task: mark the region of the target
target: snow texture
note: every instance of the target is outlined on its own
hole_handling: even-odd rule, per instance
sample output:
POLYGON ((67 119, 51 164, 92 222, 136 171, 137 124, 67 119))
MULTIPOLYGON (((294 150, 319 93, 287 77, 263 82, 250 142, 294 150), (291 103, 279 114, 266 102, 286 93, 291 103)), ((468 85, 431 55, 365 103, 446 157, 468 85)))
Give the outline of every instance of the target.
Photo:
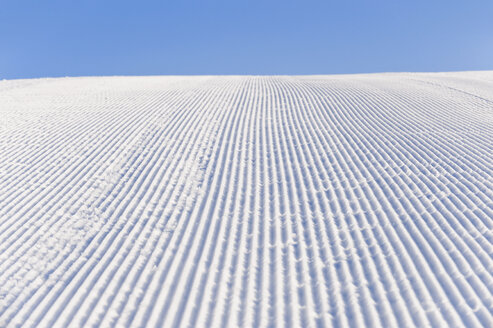
POLYGON ((436 326, 493 327, 493 72, 464 72, 456 73, 417 73, 323 76, 94 77, 0 81, 0 327, 157 327, 198 326, 377 327, 436 326))

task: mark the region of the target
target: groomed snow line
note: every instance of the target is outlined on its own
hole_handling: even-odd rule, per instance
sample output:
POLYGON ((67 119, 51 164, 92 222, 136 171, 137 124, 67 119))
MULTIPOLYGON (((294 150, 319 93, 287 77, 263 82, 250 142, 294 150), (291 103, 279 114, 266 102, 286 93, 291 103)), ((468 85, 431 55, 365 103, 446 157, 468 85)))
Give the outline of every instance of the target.
POLYGON ((493 327, 493 71, 443 73, 400 73, 311 76, 171 76, 50 78, 0 81, 0 327, 479 327, 493 327))

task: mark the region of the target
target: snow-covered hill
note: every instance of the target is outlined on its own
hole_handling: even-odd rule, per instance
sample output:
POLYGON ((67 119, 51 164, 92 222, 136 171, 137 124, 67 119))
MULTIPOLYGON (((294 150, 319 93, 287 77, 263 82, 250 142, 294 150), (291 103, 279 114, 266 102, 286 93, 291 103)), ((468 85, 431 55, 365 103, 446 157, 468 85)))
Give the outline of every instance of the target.
POLYGON ((225 326, 374 327, 436 326, 493 327, 493 72, 464 72, 460 73, 274 77, 239 76, 165 77, 94 77, 0 81, 0 327, 119 326, 129 327, 180 326, 216 327, 225 326))

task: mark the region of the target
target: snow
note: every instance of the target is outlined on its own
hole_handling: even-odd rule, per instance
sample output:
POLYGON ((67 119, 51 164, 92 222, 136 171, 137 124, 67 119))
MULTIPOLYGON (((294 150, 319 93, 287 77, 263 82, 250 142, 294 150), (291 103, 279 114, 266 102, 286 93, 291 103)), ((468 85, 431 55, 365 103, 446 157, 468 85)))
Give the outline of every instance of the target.
POLYGON ((399 73, 329 76, 91 77, 0 81, 0 327, 118 326, 123 327, 197 326, 202 327, 237 326, 360 326, 459 326, 468 327, 493 326, 493 72, 462 72, 454 73, 399 73))

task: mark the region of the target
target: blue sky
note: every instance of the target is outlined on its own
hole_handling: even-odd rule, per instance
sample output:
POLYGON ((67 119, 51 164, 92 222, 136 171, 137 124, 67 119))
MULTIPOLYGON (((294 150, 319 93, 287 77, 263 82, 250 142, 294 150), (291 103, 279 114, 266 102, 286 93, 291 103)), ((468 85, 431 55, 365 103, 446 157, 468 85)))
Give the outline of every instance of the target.
POLYGON ((493 70, 493 0, 461 0, 356 1, 269 0, 191 1, 104 1, 82 0, 46 1, 6 0, 0 3, 0 79, 65 76, 108 75, 225 74, 328 74, 403 71, 432 71, 493 70))

